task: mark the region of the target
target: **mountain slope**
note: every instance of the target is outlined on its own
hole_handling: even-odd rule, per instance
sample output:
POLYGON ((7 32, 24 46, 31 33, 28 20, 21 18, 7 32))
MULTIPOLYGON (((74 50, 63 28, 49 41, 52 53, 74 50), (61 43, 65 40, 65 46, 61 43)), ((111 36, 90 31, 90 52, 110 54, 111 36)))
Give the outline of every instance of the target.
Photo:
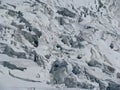
POLYGON ((39 84, 44 84, 55 87, 72 88, 90 89, 101 90, 119 90, 120 88, 120 39, 119 41, 120 35, 120 19, 119 21, 120 13, 119 9, 120 1, 118 0, 83 0, 48 0, 2 0, 0 2, 0 64, 0 75, 2 78, 0 81, 2 83, 6 83, 7 80, 11 80, 13 83, 12 85, 8 83, 8 86, 12 86, 14 87, 14 83, 18 83, 18 87, 28 87, 28 83, 31 83, 32 87, 38 88, 39 84))

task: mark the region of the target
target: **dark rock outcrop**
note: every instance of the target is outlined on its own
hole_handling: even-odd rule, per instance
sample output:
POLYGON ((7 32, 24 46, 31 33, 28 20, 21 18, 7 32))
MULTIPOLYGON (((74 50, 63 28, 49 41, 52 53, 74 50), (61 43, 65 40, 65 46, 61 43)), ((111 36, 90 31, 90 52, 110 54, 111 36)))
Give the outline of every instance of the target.
POLYGON ((17 16, 17 12, 13 10, 8 10, 8 15, 13 16, 11 17, 16 16, 17 16))
POLYGON ((23 31, 22 30, 22 34, 30 43, 36 47, 38 46, 39 42, 38 41, 38 37, 35 35, 31 35, 33 34, 23 31))
POLYGON ((120 79, 120 73, 118 71, 117 76, 117 78, 120 79))
POLYGON ((108 86, 106 90, 120 90, 120 84, 118 84, 114 82, 110 81, 108 86))
POLYGON ((56 18, 58 21, 60 25, 64 25, 65 23, 65 21, 63 17, 56 17, 56 18))
POLYGON ((97 67, 101 68, 102 66, 103 65, 96 60, 92 60, 88 62, 88 65, 92 67, 97 67))
POLYGON ((5 45, 4 49, 5 50, 1 53, 6 54, 9 56, 13 56, 11 57, 16 56, 19 58, 24 58, 25 59, 26 58, 26 54, 23 52, 16 52, 11 48, 7 45, 5 45))
POLYGON ((81 42, 85 40, 83 38, 79 36, 75 36, 76 40, 75 42, 72 38, 73 37, 67 36, 61 36, 62 40, 61 40, 64 44, 69 45, 74 48, 83 48, 84 46, 81 42))
POLYGON ((115 72, 115 68, 111 67, 113 66, 105 65, 104 63, 103 67, 104 66, 102 70, 103 72, 110 75, 114 73, 115 72))
POLYGON ((92 84, 83 82, 78 82, 77 85, 77 87, 84 89, 89 89, 90 90, 94 89, 94 86, 92 84))
POLYGON ((85 72, 84 72, 86 76, 87 79, 90 79, 91 82, 95 82, 99 84, 99 86, 100 90, 106 90, 106 86, 103 81, 99 79, 95 76, 91 74, 85 69, 85 72))
POLYGON ((38 63, 37 64, 45 69, 46 68, 45 63, 46 59, 42 56, 41 56, 36 53, 34 53, 34 62, 38 63))
POLYGON ((16 69, 19 70, 23 71, 28 68, 21 67, 17 67, 17 66, 6 61, 2 62, 2 64, 3 66, 8 68, 12 70, 16 69))
POLYGON ((16 27, 17 28, 21 30, 22 29, 24 29, 24 25, 18 25, 17 23, 13 22, 12 21, 11 25, 16 27))
POLYGON ((69 76, 67 78, 66 76, 64 83, 65 81, 65 86, 67 86, 69 88, 76 88, 77 86, 77 79, 75 77, 69 76))
POLYGON ((57 13, 63 15, 63 16, 67 16, 73 18, 75 17, 75 13, 72 12, 66 8, 62 8, 62 9, 57 11, 57 13))
POLYGON ((10 47, 6 44, 2 43, 0 43, 1 48, 1 52, 0 53, 4 54, 8 54, 7 55, 12 57, 16 56, 18 58, 22 58, 26 59, 26 53, 24 52, 17 52, 15 51, 10 47))
POLYGON ((72 72, 76 75, 81 73, 81 70, 79 66, 77 65, 75 66, 73 66, 73 68, 72 72))
POLYGON ((50 72, 52 74, 54 83, 57 84, 65 83, 64 82, 64 80, 67 74, 67 65, 68 65, 66 61, 62 61, 56 60, 57 61, 53 62, 50 72))
POLYGON ((35 34, 40 38, 41 35, 42 37, 42 32, 37 29, 38 28, 34 28, 32 29, 35 34))

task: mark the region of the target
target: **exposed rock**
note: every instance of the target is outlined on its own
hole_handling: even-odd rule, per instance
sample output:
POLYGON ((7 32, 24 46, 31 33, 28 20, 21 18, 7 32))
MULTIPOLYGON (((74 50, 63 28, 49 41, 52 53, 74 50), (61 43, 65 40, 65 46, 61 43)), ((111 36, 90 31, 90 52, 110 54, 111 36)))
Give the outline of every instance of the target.
POLYGON ((17 67, 17 66, 6 61, 2 62, 2 64, 3 66, 8 68, 12 70, 16 69, 19 70, 23 71, 28 68, 21 67, 17 67))
POLYGON ((27 32, 23 31, 22 32, 22 33, 27 40, 33 45, 36 47, 37 47, 39 43, 38 42, 38 37, 35 35, 33 35, 27 32))
POLYGON ((43 5, 47 5, 44 3, 39 0, 34 0, 37 2, 43 5))
POLYGON ((78 21, 79 23, 83 21, 82 17, 80 16, 79 15, 78 21))
POLYGON ((66 76, 64 83, 65 81, 65 86, 67 86, 69 88, 76 88, 77 86, 77 79, 76 78, 72 76, 68 76, 67 78, 66 76))
POLYGON ((70 43, 71 47, 76 48, 84 48, 84 45, 80 44, 82 43, 78 41, 74 42, 73 40, 70 40, 70 43))
POLYGON ((93 67, 97 67, 101 68, 102 66, 103 65, 96 60, 90 60, 88 63, 89 66, 93 67))
POLYGON ((85 41, 83 37, 80 36, 82 35, 77 35, 79 36, 75 36, 75 37, 78 43, 79 42, 85 41))
POLYGON ((57 43, 56 47, 61 50, 63 50, 62 46, 58 44, 57 43))
POLYGON ((50 59, 51 55, 46 55, 44 56, 48 59, 50 59))
POLYGON ((73 68, 72 72, 76 75, 81 73, 81 70, 79 66, 77 65, 75 66, 73 66, 73 68))
POLYGON ((9 56, 13 56, 11 57, 16 56, 19 58, 24 58, 25 59, 26 58, 26 54, 23 52, 16 52, 11 48, 7 45, 5 44, 3 44, 3 52, 1 53, 6 54, 9 56))
POLYGON ((94 86, 91 84, 84 82, 78 82, 77 85, 77 87, 85 89, 91 89, 89 90, 94 89, 94 86))
POLYGON ((45 13, 46 13, 52 16, 54 12, 53 11, 51 8, 49 8, 47 4, 39 0, 34 0, 37 2, 42 5, 45 9, 45 13))
POLYGON ((62 18, 64 17, 56 17, 56 18, 58 21, 60 25, 64 25, 65 23, 64 19, 62 18))
POLYGON ((3 27, 0 23, 0 30, 3 30, 3 27))
POLYGON ((28 23, 30 22, 26 20, 23 16, 19 15, 18 14, 18 18, 21 20, 18 22, 23 23, 27 26, 26 27, 30 28, 29 29, 29 31, 32 31, 32 27, 30 23, 28 23))
POLYGON ((61 36, 62 40, 61 40, 64 44, 69 45, 74 48, 83 48, 85 46, 83 45, 82 44, 81 42, 85 40, 80 36, 75 36, 76 40, 75 42, 71 36, 61 36))
POLYGON ((79 55, 78 54, 77 59, 81 59, 82 57, 83 56, 79 55))
POLYGON ((34 62, 38 63, 37 64, 45 69, 46 68, 45 64, 45 60, 44 57, 39 55, 35 52, 33 52, 34 56, 34 62))
POLYGON ((17 16, 17 12, 12 10, 8 10, 8 15, 13 16, 17 16))
POLYGON ((57 13, 63 15, 63 16, 67 16, 73 18, 75 17, 75 13, 72 12, 66 8, 62 8, 62 9, 57 11, 57 13))
POLYGON ((6 7, 2 6, 0 6, 0 9, 6 9, 6 7))
POLYGON ((106 90, 107 85, 104 83, 104 81, 99 80, 98 82, 100 90, 106 90))
POLYGON ((61 36, 62 40, 61 40, 64 44, 69 45, 69 43, 70 37, 68 36, 61 36))
POLYGON ((64 80, 67 74, 67 65, 68 65, 66 61, 61 61, 55 60, 57 61, 53 62, 50 72, 53 76, 53 82, 54 80, 55 84, 59 84, 64 83, 64 80))
POLYGON ((39 38, 42 34, 43 33, 36 28, 31 29, 34 31, 32 32, 36 32, 35 33, 39 38))
POLYGON ((106 86, 103 81, 100 80, 93 75, 91 74, 86 70, 84 71, 86 72, 84 72, 88 80, 89 79, 92 81, 90 82, 95 82, 99 84, 99 86, 100 90, 106 90, 106 86))
POLYGON ((110 46, 111 49, 115 48, 114 47, 113 43, 111 43, 110 46))
POLYGON ((110 75, 114 73, 115 72, 115 68, 111 67, 113 66, 105 65, 104 63, 103 67, 104 66, 102 70, 103 72, 110 75))
POLYGON ((15 75, 9 72, 9 75, 6 71, 9 70, 21 70, 20 72, 23 76, 27 76, 25 75, 32 72, 30 71, 36 69, 30 77, 37 79, 35 74, 39 73, 38 70, 40 70, 40 75, 37 77, 44 82, 48 82, 52 78, 54 82, 50 82, 49 84, 54 83, 59 87, 59 84, 64 85, 69 88, 75 88, 93 90, 93 89, 98 90, 115 89, 119 86, 117 83, 112 83, 107 82, 106 79, 114 80, 115 82, 119 81, 120 77, 119 73, 116 74, 116 70, 119 72, 119 61, 120 55, 119 51, 120 51, 119 46, 120 42, 119 37, 120 39, 119 30, 119 7, 117 5, 120 0, 59 0, 14 0, 11 2, 8 0, 0 0, 1 4, 0 5, 0 48, 0 53, 5 55, 1 55, 0 59, 5 58, 5 61, 9 56, 15 60, 4 62, 3 63, 1 70, 5 74, 0 76, 3 80, 4 75, 7 76, 12 76, 11 78, 14 78, 30 82, 40 82, 35 80, 34 80, 15 75), (26 69, 24 67, 20 67, 15 64, 17 59, 18 58, 22 58, 26 59, 24 64, 24 60, 20 61, 20 64, 26 67, 31 66, 30 69, 26 70, 25 72, 21 72, 26 69), (46 78, 42 78, 45 74, 46 78), (2 69, 6 68, 5 69, 5 73, 2 69), (114 48, 116 50, 110 50, 114 48), (112 55, 116 55, 113 58, 112 55), (37 65, 34 68, 33 65, 37 65), (110 85, 107 87, 107 83, 110 85), (51 65, 52 61, 54 63, 51 65), (110 64, 105 64, 108 62, 110 64), (32 77, 33 75, 36 77, 32 77), (90 50, 95 49, 92 51, 90 50), (85 62, 90 61, 87 63, 85 62), (103 75, 104 77, 100 76, 103 75))
POLYGON ((67 87, 70 88, 77 88, 90 89, 94 89, 94 86, 92 84, 85 82, 78 82, 78 80, 76 79, 77 78, 72 75, 70 75, 66 77, 64 82, 67 87))
POLYGON ((16 6, 8 3, 7 4, 15 9, 16 9, 16 6))
POLYGON ((120 84, 118 84, 114 82, 112 82, 110 81, 108 86, 106 90, 120 90, 120 84))
POLYGON ((23 17, 23 13, 20 11, 18 11, 18 17, 23 17))
POLYGON ((104 8, 103 2, 102 4, 101 0, 98 0, 99 7, 98 8, 98 12, 103 6, 104 8))
POLYGON ((94 27, 88 26, 84 26, 85 29, 92 29, 94 27))
POLYGON ((91 80, 93 82, 99 82, 99 79, 94 76, 91 74, 86 70, 84 71, 86 72, 84 72, 86 76, 86 78, 91 80))
POLYGON ((17 23, 13 22, 10 24, 16 27, 21 30, 22 29, 24 29, 24 25, 18 25, 17 23))
POLYGON ((117 78, 120 79, 120 73, 118 71, 117 76, 117 78))

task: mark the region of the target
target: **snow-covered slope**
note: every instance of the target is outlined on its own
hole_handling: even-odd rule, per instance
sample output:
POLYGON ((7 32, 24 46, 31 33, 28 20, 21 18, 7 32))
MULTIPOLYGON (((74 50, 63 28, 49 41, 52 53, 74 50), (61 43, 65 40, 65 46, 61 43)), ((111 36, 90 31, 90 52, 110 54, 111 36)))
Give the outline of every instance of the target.
POLYGON ((15 88, 19 87, 28 88, 34 87, 33 90, 38 88, 42 88, 47 87, 52 89, 56 87, 65 88, 87 89, 90 90, 120 90, 120 19, 119 21, 120 13, 120 0, 0 0, 0 62, 0 82, 4 87, 15 88))

